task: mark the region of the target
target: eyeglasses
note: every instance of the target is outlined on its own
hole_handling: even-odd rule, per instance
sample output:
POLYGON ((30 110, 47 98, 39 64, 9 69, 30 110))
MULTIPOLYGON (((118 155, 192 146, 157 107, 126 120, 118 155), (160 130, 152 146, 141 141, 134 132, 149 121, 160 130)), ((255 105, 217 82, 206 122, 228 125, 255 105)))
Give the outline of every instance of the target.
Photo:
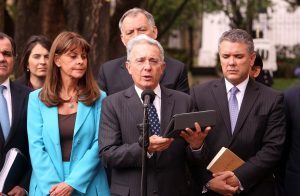
MULTIPOLYGON (((145 57, 140 57, 142 58, 138 58, 133 61, 133 63, 140 67, 144 66, 147 62, 148 60, 148 64, 151 66, 156 66, 160 65, 162 61, 159 59, 153 58, 149 58, 149 59, 145 57)), ((126 60, 129 62, 130 62, 130 60, 126 60)))

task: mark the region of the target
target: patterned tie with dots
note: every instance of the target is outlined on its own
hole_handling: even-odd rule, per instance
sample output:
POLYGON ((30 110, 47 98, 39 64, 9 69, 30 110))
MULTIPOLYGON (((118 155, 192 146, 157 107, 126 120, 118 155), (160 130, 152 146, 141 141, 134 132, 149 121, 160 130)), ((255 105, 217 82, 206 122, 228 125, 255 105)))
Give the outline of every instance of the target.
POLYGON ((148 113, 149 119, 150 128, 152 135, 159 135, 160 133, 160 124, 157 112, 155 106, 152 104, 150 104, 148 109, 148 113))
POLYGON ((233 133, 236 125, 236 123, 238 116, 239 111, 238 107, 238 103, 236 95, 237 92, 238 94, 239 90, 238 88, 234 86, 230 90, 229 107, 230 116, 232 133, 233 133))

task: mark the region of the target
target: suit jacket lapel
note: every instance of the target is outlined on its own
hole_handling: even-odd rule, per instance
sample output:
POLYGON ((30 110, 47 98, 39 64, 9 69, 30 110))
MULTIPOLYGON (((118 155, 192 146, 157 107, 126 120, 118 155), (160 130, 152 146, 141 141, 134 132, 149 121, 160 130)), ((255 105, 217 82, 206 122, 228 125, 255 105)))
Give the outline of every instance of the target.
POLYGON ((244 122, 247 118, 248 115, 253 107, 253 105, 255 102, 259 93, 259 89, 258 87, 253 80, 249 79, 248 85, 247 85, 246 89, 241 106, 238 117, 235 129, 233 135, 233 137, 239 133, 244 122))
MULTIPOLYGON (((172 94, 166 90, 167 89, 162 86, 161 87, 161 135, 165 135, 166 129, 173 115, 174 101, 173 97, 172 99, 172 94)), ((157 159, 156 159, 157 161, 163 152, 157 152, 157 159)))
POLYGON ((165 135, 166 129, 173 115, 172 115, 173 113, 174 101, 171 96, 173 94, 168 93, 165 88, 161 86, 161 135, 165 135))
POLYGON ((143 123, 143 105, 135 89, 133 84, 132 86, 123 92, 124 98, 125 96, 125 100, 127 103, 128 111, 132 111, 133 112, 129 115, 132 115, 132 119, 136 119, 136 124, 140 124, 143 123))
POLYGON ((78 102, 78 106, 76 118, 74 130, 74 137, 78 131, 84 122, 85 122, 86 118, 91 110, 92 107, 86 105, 80 101, 78 102))
POLYGON ((52 140, 55 144, 60 143, 60 137, 58 119, 58 109, 56 106, 52 107, 48 107, 44 105, 44 106, 41 113, 43 114, 43 118, 45 122, 45 126, 48 127, 44 130, 48 131, 50 136, 52 140))
POLYGON ((16 132, 18 123, 20 120, 21 111, 24 106, 23 107, 25 99, 26 98, 22 95, 22 91, 20 91, 20 89, 11 82, 10 83, 11 93, 12 111, 12 122, 11 127, 6 143, 11 139, 16 132))
POLYGON ((222 79, 221 79, 213 85, 212 92, 214 96, 214 98, 216 102, 220 112, 219 112, 222 117, 224 124, 225 124, 228 136, 232 137, 231 136, 232 134, 231 132, 230 117, 229 113, 227 96, 225 84, 224 78, 222 79), (221 98, 224 97, 223 99, 221 98))

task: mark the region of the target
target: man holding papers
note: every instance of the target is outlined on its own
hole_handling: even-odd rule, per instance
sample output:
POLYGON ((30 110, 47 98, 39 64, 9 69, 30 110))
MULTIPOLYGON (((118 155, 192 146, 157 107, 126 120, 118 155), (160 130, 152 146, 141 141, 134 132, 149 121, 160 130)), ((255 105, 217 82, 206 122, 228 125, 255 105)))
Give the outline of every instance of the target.
POLYGON ((105 166, 112 168, 111 183, 111 195, 121 195, 140 196, 142 155, 142 149, 139 145, 139 131, 136 125, 143 122, 143 107, 141 95, 146 90, 151 90, 155 92, 153 104, 154 109, 149 114, 150 128, 150 133, 147 164, 147 195, 172 196, 186 196, 190 195, 191 188, 188 182, 189 178, 186 171, 186 164, 187 158, 191 162, 200 157, 201 153, 200 149, 204 139, 210 129, 208 126, 202 133, 199 124, 196 124, 196 132, 189 129, 181 133, 182 138, 165 138, 167 126, 173 115, 180 113, 191 112, 193 108, 191 97, 184 93, 166 88, 158 84, 165 67, 163 50, 159 42, 145 35, 140 35, 129 41, 127 49, 127 61, 126 66, 134 81, 134 85, 127 89, 109 96, 104 100, 101 115, 99 144, 100 148, 100 155, 105 166))
MULTIPOLYGON (((10 81, 9 77, 13 70, 15 55, 16 57, 16 50, 14 42, 11 37, 1 32, 0 33, 0 126, 0 167, 1 169, 5 161, 6 153, 12 148, 16 148, 20 150, 26 157, 29 163, 28 143, 27 136, 27 109, 28 97, 30 90, 29 88, 22 86, 10 81)), ((25 189, 27 189, 29 181, 30 173, 30 169, 22 171, 21 176, 22 180, 11 189, 8 193, 8 195, 25 195, 26 193, 25 189)))
POLYGON ((285 135, 285 120, 283 102, 283 95, 249 78, 249 72, 254 63, 255 57, 254 47, 252 38, 246 31, 238 29, 234 29, 223 33, 219 41, 219 55, 224 78, 215 80, 207 83, 198 85, 192 89, 191 94, 196 104, 196 110, 216 110, 217 114, 216 125, 206 138, 205 143, 201 152, 206 155, 201 167, 202 171, 198 176, 199 188, 202 193, 206 195, 233 195, 237 193, 243 195, 260 196, 258 195, 271 196, 275 195, 273 172, 282 152, 285 135), (213 174, 206 168, 210 162, 223 146, 229 149, 240 158, 246 162, 232 171, 225 171, 213 174))

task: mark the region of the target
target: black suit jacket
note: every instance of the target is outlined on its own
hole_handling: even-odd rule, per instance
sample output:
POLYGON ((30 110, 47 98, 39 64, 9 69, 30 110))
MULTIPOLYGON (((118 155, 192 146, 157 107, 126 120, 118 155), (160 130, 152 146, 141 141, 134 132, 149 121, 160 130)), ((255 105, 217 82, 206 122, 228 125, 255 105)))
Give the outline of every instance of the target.
MULTIPOLYGON (((119 58, 107 62, 101 65, 97 78, 100 88, 105 91, 109 95, 124 90, 133 85, 133 81, 131 76, 128 72, 125 64, 126 62, 126 56, 119 58)), ((184 92, 189 94, 189 89, 187 73, 187 69, 185 65, 181 62, 171 58, 165 57, 166 67, 165 71, 161 78, 160 84, 168 88, 184 92)))
POLYGON ((290 196, 296 196, 300 195, 300 145, 299 147, 300 139, 300 85, 295 86, 289 89, 285 92, 285 104, 286 108, 287 126, 287 136, 285 154, 287 156, 283 156, 283 158, 288 160, 283 160, 286 164, 285 173, 285 195, 290 196))
MULTIPOLYGON (((257 196, 259 195, 270 196, 274 195, 275 186, 273 176, 274 168, 280 158, 285 137, 285 119, 282 94, 271 89, 250 79, 247 85, 234 132, 232 136, 231 129, 228 105, 228 101, 224 79, 218 79, 205 84, 198 85, 191 90, 192 97, 195 101, 197 110, 206 110, 211 109, 217 111, 217 119, 215 127, 206 137, 205 144, 202 151, 206 156, 201 166, 202 170, 198 175, 199 186, 200 188, 212 178, 211 173, 206 170, 206 166, 223 146, 230 149, 246 162, 246 163, 234 171, 244 188, 241 195, 250 195, 257 196)), ((211 191, 207 191, 207 195, 218 195, 211 191)))
MULTIPOLYGON (((107 97, 103 102, 101 115, 99 143, 100 149, 100 154, 103 164, 107 167, 112 168, 111 191, 111 195, 132 196, 140 196, 140 188, 142 157, 142 148, 138 145, 139 132, 136 125, 142 123, 143 117, 143 106, 133 86, 125 90, 107 97)), ((189 195, 190 189, 188 185, 188 177, 186 171, 186 156, 191 161, 198 156, 199 152, 192 152, 185 141, 181 138, 175 140, 167 150, 159 153, 154 153, 153 157, 148 160, 148 178, 147 182, 148 191, 148 195, 153 195, 157 194, 161 196, 178 196, 189 195)), ((192 101, 190 96, 184 93, 168 89, 161 87, 162 93, 161 102, 161 125, 162 135, 165 134, 166 128, 171 118, 174 114, 192 111, 193 106, 192 101)))
MULTIPOLYGON (((14 82, 10 82, 12 107, 12 123, 10 131, 7 139, 5 142, 1 126, 0 127, 0 153, 1 169, 6 158, 5 157, 6 153, 12 148, 17 148, 25 155, 28 160, 28 163, 30 163, 27 132, 27 111, 28 97, 31 90, 27 87, 16 84, 14 82)), ((22 187, 28 190, 30 174, 31 168, 30 170, 30 164, 28 166, 28 171, 24 171, 24 177, 20 185, 22 187)))

